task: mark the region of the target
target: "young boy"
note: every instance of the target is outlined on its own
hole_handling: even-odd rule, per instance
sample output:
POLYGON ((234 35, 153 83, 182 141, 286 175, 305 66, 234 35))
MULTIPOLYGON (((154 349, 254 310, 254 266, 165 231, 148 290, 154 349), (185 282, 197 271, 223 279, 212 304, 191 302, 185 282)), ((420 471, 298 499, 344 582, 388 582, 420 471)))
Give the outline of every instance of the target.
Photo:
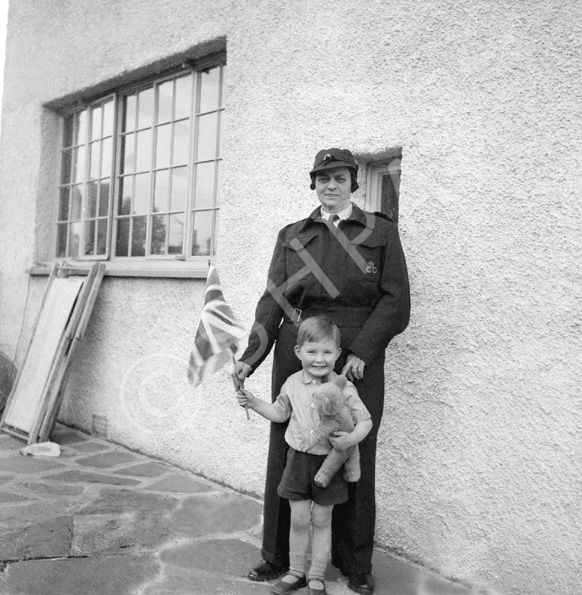
POLYGON ((280 394, 274 403, 268 403, 256 397, 249 391, 242 389, 236 394, 239 404, 250 408, 272 422, 282 423, 289 420, 285 438, 289 446, 286 466, 278 491, 279 496, 289 500, 291 512, 290 547, 290 571, 273 587, 272 592, 277 595, 286 595, 308 585, 310 595, 326 595, 324 575, 331 553, 331 523, 333 506, 348 500, 347 484, 338 471, 326 488, 315 486, 314 477, 326 456, 333 447, 343 451, 358 443, 365 438, 372 428, 371 416, 359 397, 353 384, 349 381, 345 390, 348 397, 347 402, 356 423, 353 432, 336 432, 334 436, 307 450, 302 446, 319 419, 313 404, 313 394, 316 387, 324 382, 335 378, 334 365, 340 354, 340 330, 327 316, 315 316, 304 321, 299 328, 295 352, 302 364, 302 370, 290 376, 282 387, 280 394), (307 580, 305 574, 310 524, 313 528, 311 564, 307 580))

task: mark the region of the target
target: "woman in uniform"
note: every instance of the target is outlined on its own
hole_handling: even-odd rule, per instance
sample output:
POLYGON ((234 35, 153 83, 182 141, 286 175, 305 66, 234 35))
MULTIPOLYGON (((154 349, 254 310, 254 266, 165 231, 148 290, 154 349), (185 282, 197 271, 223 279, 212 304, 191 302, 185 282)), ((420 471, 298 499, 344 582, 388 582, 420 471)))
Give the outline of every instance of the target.
MULTIPOLYGON (((311 316, 324 314, 330 317, 341 330, 342 354, 336 365, 336 372, 344 374, 353 381, 363 402, 371 413, 374 428, 360 444, 361 478, 359 482, 349 484, 349 501, 335 507, 332 528, 332 562, 347 578, 350 589, 363 595, 370 595, 374 589, 371 560, 373 551, 375 516, 375 473, 376 443, 384 406, 384 372, 385 350, 392 338, 406 329, 409 320, 410 298, 407 270, 396 224, 383 214, 363 211, 351 202, 351 193, 358 189, 357 178, 358 167, 350 150, 334 148, 318 151, 310 174, 312 186, 321 205, 305 219, 288 225, 279 232, 268 275, 267 287, 257 305, 254 323, 247 348, 235 366, 233 377, 235 388, 241 388, 246 378, 261 364, 275 343, 272 377, 272 401, 276 399, 285 380, 302 367, 294 352, 299 323, 311 316)), ((271 424, 270 440, 265 491, 262 560, 248 575, 251 580, 265 581, 275 579, 288 568, 289 503, 278 496, 277 489, 286 461, 285 424, 271 424)))

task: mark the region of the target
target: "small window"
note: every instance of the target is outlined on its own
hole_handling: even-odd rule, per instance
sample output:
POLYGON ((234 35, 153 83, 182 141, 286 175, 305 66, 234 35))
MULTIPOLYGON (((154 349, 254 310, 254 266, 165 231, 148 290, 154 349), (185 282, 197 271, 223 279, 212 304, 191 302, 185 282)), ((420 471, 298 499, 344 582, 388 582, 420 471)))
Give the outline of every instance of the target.
POLYGON ((56 258, 129 260, 206 259, 215 254, 222 156, 221 135, 225 108, 224 98, 225 65, 222 61, 204 69, 183 71, 143 83, 96 100, 87 107, 64 115, 60 182, 58 196, 56 258))
POLYGON ((381 212, 389 217, 397 223, 398 221, 399 197, 401 166, 401 157, 393 157, 383 160, 369 163, 368 168, 367 191, 367 205, 370 210, 381 212))

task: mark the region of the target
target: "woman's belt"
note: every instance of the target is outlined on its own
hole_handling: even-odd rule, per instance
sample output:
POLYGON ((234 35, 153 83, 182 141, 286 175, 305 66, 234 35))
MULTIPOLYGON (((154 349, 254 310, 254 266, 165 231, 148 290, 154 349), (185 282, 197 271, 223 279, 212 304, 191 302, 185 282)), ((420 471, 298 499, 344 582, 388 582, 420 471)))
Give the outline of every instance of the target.
POLYGON ((308 318, 318 315, 325 315, 331 318, 336 325, 347 327, 361 327, 367 320, 371 314, 372 310, 368 308, 354 307, 341 307, 329 305, 319 305, 315 306, 311 306, 303 310, 295 308, 291 318, 285 315, 284 322, 297 324, 308 318))

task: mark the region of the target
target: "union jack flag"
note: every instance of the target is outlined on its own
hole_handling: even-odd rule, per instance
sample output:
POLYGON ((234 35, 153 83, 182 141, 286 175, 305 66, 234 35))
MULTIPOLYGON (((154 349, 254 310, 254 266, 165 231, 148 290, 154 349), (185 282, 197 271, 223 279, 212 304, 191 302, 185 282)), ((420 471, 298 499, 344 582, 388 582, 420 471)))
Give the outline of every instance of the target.
POLYGON ((231 309, 225 301, 223 296, 217 271, 214 267, 210 266, 207 279, 205 298, 205 303, 201 313, 199 325, 195 339, 195 344, 189 359, 188 379, 194 386, 198 385, 219 369, 228 361, 233 359, 238 347, 238 341, 246 334, 234 318, 231 309))

